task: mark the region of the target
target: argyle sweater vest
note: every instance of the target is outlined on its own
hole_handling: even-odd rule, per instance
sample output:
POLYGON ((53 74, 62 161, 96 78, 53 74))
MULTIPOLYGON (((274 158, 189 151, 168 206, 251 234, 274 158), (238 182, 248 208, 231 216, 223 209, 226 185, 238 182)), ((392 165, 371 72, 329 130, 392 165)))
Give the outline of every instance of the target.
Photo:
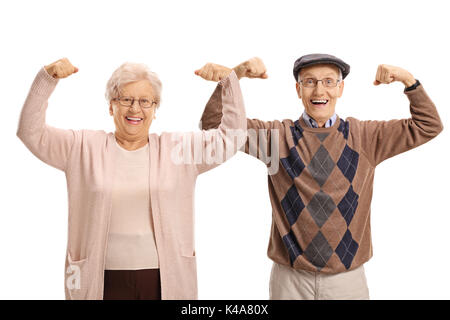
MULTIPOLYGON (((361 121, 354 118, 342 119, 338 117, 333 126, 328 128, 312 128, 306 125, 300 116, 300 120, 266 121, 247 119, 249 137, 244 151, 265 161, 268 167, 273 164, 268 163, 264 156, 270 154, 273 158, 276 153, 273 148, 278 148, 279 156, 279 166, 278 170, 268 176, 269 191, 273 216, 271 234, 267 255, 275 262, 298 269, 328 273, 338 273, 356 268, 371 258, 372 254, 370 219, 370 206, 372 197, 374 173, 375 167, 383 160, 416 147, 435 137, 444 128, 434 105, 421 86, 405 93, 410 101, 411 118, 399 120, 381 121, 361 121), (257 135, 251 135, 252 130, 258 131, 257 135), (251 136, 257 137, 257 145, 251 136)), ((202 118, 202 124, 204 129, 216 126, 217 114, 221 112, 217 107, 208 103, 202 118)))

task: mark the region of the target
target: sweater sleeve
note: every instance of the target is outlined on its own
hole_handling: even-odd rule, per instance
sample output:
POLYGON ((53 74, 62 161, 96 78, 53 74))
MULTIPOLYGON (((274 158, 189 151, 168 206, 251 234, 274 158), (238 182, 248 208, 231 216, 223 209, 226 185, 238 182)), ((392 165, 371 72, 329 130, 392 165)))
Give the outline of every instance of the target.
POLYGON ((232 157, 242 146, 246 140, 246 131, 247 127, 243 99, 237 76, 233 71, 228 77, 220 81, 208 103, 221 109, 220 118, 220 122, 217 128, 211 128, 197 132, 190 133, 188 136, 191 146, 191 156, 194 160, 199 174, 207 171, 217 166, 232 157))
POLYGON ((387 159, 421 145, 435 137, 443 130, 443 125, 435 106, 420 84, 416 89, 406 92, 405 93, 410 102, 410 106, 411 118, 405 119, 385 121, 361 121, 361 127, 362 147, 371 162, 375 166, 387 159))
POLYGON ((18 126, 17 135, 31 152, 42 161, 58 169, 65 171, 70 152, 75 139, 75 131, 56 128, 47 125, 45 120, 48 103, 48 99, 58 83, 58 79, 55 79, 48 74, 43 67, 38 73, 33 83, 23 106, 20 117, 18 126))

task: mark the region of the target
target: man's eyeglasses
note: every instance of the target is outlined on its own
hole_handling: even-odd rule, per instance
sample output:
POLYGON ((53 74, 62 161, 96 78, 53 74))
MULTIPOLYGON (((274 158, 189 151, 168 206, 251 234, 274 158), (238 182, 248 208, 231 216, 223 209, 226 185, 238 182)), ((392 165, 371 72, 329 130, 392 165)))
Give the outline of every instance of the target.
POLYGON ((125 97, 127 96, 122 97, 114 98, 111 100, 118 101, 121 106, 127 107, 131 107, 134 103, 137 99, 141 108, 150 108, 155 104, 156 106, 156 102, 147 98, 144 97, 144 98, 135 99, 134 97, 125 97))
POLYGON ((314 88, 316 87, 318 82, 321 81, 324 87, 336 87, 340 81, 341 80, 330 78, 325 78, 320 80, 313 78, 308 78, 300 80, 300 83, 305 87, 310 88, 314 88))

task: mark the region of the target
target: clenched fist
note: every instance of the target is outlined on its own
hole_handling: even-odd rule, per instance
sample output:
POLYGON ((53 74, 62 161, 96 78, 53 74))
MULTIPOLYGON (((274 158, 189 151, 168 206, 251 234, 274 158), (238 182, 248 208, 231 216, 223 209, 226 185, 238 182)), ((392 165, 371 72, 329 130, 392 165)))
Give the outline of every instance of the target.
POLYGON ((227 77, 232 71, 233 70, 224 66, 212 63, 207 63, 206 65, 199 69, 195 71, 195 74, 205 79, 205 80, 214 81, 216 82, 221 80, 227 77))
POLYGON ((383 64, 378 66, 375 80, 373 85, 378 85, 382 83, 388 84, 395 81, 399 81, 403 83, 407 87, 414 85, 416 81, 412 74, 406 70, 399 67, 383 64))
POLYGON ((263 62, 260 58, 256 57, 254 57, 244 62, 233 68, 235 72, 239 79, 243 77, 254 78, 260 78, 264 79, 268 78, 267 74, 266 73, 266 68, 263 62))
POLYGON ((44 67, 48 74, 57 79, 64 78, 68 77, 69 76, 74 73, 78 72, 78 68, 74 67, 67 58, 62 58, 44 67))

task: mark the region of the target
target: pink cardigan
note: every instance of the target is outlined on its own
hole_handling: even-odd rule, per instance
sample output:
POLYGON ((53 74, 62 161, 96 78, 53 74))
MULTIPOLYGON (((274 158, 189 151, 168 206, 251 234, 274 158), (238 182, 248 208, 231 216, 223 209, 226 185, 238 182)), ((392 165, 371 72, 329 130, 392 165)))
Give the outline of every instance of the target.
MULTIPOLYGON (((69 204, 68 225, 68 238, 65 267, 65 291, 66 299, 103 299, 104 269, 111 208, 112 169, 114 165, 114 135, 103 131, 83 130, 65 130, 52 127, 45 123, 45 115, 48 104, 48 100, 58 81, 52 77, 42 68, 36 76, 22 110, 17 135, 31 152, 44 162, 65 172, 67 183, 69 204)), ((207 131, 176 133, 149 134, 150 158, 150 172, 149 187, 156 242, 160 264, 162 299, 197 299, 197 289, 196 260, 194 244, 194 192, 196 179, 198 175, 218 165, 207 161, 205 157, 190 163, 175 164, 172 160, 172 154, 179 144, 180 139, 193 145, 199 142, 201 151, 211 150, 215 153, 220 143, 232 149, 231 157, 243 144, 246 138, 234 140, 225 134, 228 129, 246 129, 246 119, 242 96, 238 80, 233 71, 228 77, 220 81, 208 103, 221 103, 223 107, 223 117, 219 128, 207 131)), ((189 152, 188 157, 194 158, 194 151, 191 147, 189 152)))

